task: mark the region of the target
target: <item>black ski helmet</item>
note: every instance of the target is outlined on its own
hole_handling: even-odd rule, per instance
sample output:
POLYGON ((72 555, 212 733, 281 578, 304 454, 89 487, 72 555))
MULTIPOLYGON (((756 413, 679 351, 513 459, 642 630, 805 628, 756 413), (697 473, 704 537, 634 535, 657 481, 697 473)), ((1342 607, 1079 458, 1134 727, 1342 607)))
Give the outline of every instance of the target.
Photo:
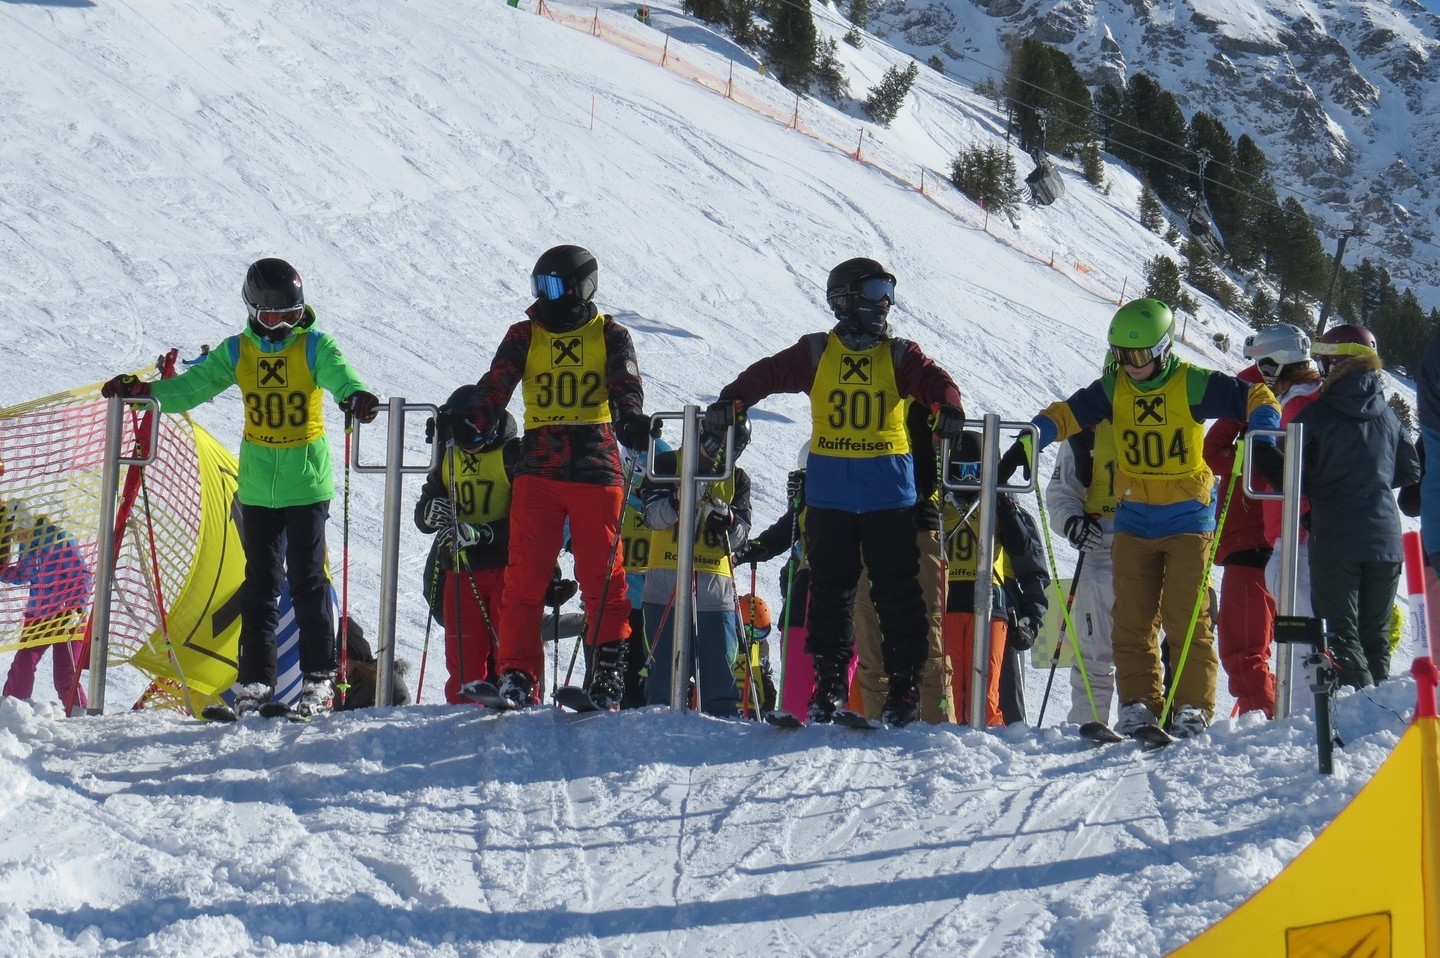
MULTIPOLYGON (((565 293, 572 293, 581 300, 588 303, 592 301, 598 288, 598 264, 592 253, 583 247, 572 245, 559 245, 548 250, 539 257, 532 271, 532 277, 554 276, 560 279, 565 293)), ((537 297, 541 296, 541 291, 537 288, 532 290, 537 297)), ((536 281, 532 279, 532 286, 537 286, 536 281)), ((554 299, 560 298, 553 296, 547 298, 554 299)))
POLYGON ((882 336, 886 333, 888 313, 894 300, 895 277, 877 261, 859 256, 840 263, 830 271, 826 288, 826 299, 835 315, 842 323, 876 336, 882 336), (866 280, 887 280, 891 287, 889 295, 880 299, 874 299, 861 294, 861 287, 866 280))
POLYGON ((460 448, 468 450, 474 449, 485 445, 487 437, 478 431, 468 414, 481 403, 481 392, 477 384, 467 384, 456 389, 445 402, 441 409, 445 430, 460 448))
POLYGON ((300 274, 293 266, 284 260, 272 257, 258 260, 249 267, 242 288, 242 295, 252 319, 261 310, 287 310, 304 305, 303 284, 300 274))
POLYGON ((295 268, 285 260, 271 257, 255 261, 248 269, 242 288, 242 298, 246 304, 251 328, 257 335, 273 339, 283 339, 303 317, 305 303, 301 276, 295 268), (260 322, 261 311, 295 314, 284 322, 268 325, 260 322))

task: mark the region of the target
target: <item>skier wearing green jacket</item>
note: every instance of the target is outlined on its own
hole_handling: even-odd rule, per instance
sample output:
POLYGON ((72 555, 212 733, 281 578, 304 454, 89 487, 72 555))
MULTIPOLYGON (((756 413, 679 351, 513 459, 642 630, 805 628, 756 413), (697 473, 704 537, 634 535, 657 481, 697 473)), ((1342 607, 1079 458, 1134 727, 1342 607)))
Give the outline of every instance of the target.
POLYGON ((122 374, 103 386, 102 396, 154 396, 165 413, 181 413, 208 401, 232 385, 239 386, 245 407, 245 425, 239 457, 238 496, 241 507, 241 535, 246 563, 241 595, 241 630, 235 714, 257 711, 273 694, 276 681, 276 631, 282 574, 287 575, 299 632, 300 666, 305 678, 296 711, 308 716, 333 709, 337 647, 326 567, 325 527, 334 490, 331 450, 323 422, 323 390, 336 397, 342 408, 363 422, 374 421, 380 401, 365 388, 332 336, 314 328, 315 311, 305 303, 301 275, 287 261, 268 257, 251 265, 241 291, 250 316, 246 329, 223 342, 177 378, 147 382, 122 374))

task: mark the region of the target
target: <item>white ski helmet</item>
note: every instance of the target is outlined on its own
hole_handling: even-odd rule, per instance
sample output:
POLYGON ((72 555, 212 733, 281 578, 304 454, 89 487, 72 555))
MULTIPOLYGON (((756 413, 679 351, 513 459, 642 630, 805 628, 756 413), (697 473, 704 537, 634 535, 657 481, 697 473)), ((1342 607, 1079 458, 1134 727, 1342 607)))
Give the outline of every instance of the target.
POLYGON ((1282 369, 1293 364, 1308 363, 1311 358, 1311 341, 1309 335, 1299 327, 1286 323, 1276 323, 1265 327, 1246 339, 1244 355, 1255 362, 1267 384, 1274 387, 1282 369))

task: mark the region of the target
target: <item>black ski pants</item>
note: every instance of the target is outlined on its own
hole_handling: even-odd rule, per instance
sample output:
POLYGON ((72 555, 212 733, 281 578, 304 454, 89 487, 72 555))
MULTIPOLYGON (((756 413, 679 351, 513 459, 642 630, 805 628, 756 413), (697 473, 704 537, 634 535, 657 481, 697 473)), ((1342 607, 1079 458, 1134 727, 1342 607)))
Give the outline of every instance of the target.
POLYGON ((329 580, 325 569, 326 549, 325 529, 329 511, 329 500, 307 505, 272 508, 241 504, 241 535, 245 560, 245 576, 240 592, 241 625, 238 681, 242 684, 262 682, 273 687, 276 683, 276 632, 282 576, 287 577, 299 632, 300 669, 305 673, 334 671, 337 666, 337 638, 329 594, 329 580))
POLYGON ((809 630, 805 651, 813 657, 834 656, 848 663, 853 649, 854 602, 862 563, 869 570, 871 597, 880 626, 883 664, 887 675, 919 668, 926 660, 928 626, 925 603, 919 579, 919 560, 914 507, 859 513, 813 507, 807 509, 807 550, 810 572, 810 592, 807 618, 809 630))

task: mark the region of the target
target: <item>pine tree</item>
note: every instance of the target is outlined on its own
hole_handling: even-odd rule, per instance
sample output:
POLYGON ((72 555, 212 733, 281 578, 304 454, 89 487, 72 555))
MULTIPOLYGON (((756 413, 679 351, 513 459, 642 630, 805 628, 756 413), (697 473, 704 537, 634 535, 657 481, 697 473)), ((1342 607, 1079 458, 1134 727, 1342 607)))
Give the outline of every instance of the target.
POLYGON ((918 74, 918 64, 912 60, 904 70, 895 65, 889 67, 879 83, 869 91, 863 105, 864 112, 875 122, 887 128, 898 114, 918 74))
POLYGON ((1146 183, 1141 189, 1139 217, 1141 224, 1153 232, 1159 234, 1165 227, 1167 222, 1160 204, 1154 193, 1146 183))
POLYGON ((952 161, 951 182, 966 196, 989 211, 997 213, 1007 213, 1018 203, 1019 189, 1014 161, 1009 151, 994 143, 983 145, 971 145, 952 161))
POLYGON ((868 23, 869 9, 868 0, 850 0, 847 16, 852 25, 843 36, 844 42, 857 49, 861 49, 864 45, 863 37, 860 31, 868 23))
POLYGON ((725 7, 725 16, 724 21, 734 42, 749 50, 758 50, 762 40, 762 31, 753 17, 758 6, 758 0, 721 0, 725 7))
POLYGON ((1088 88, 1067 53, 1034 39, 1026 39, 1012 47, 1005 78, 1005 92, 1018 129, 1019 146, 1022 152, 1032 154, 1038 150, 1056 153, 1071 153, 1089 137, 1091 96, 1088 88))
POLYGON ((1283 305, 1287 299, 1295 306, 1300 306, 1302 296, 1316 297, 1323 293, 1329 274, 1327 258, 1310 218, 1299 202, 1293 197, 1287 197, 1281 206, 1280 214, 1267 236, 1265 247, 1268 270, 1278 284, 1278 298, 1283 305))
POLYGON ((1273 305, 1269 297, 1263 289, 1257 288, 1247 308, 1245 315, 1252 328, 1259 329, 1274 322, 1273 305))
POLYGON ((1413 436, 1416 429, 1416 424, 1410 405, 1398 394, 1391 394, 1387 399, 1387 403, 1400 421, 1401 425, 1407 435, 1413 436))
POLYGON ((787 88, 799 93, 807 92, 816 70, 817 50, 817 32, 809 4, 782 3, 775 6, 767 44, 767 54, 776 78, 787 88))
POLYGON ((1253 270, 1260 268, 1262 258, 1263 222, 1267 214, 1278 203, 1266 155, 1248 135, 1242 135, 1236 143, 1235 156, 1230 186, 1217 189, 1214 200, 1220 205, 1214 207, 1217 228, 1221 231, 1231 263, 1240 269, 1253 270))
POLYGON ((1087 141, 1082 148, 1080 154, 1080 159, 1083 175, 1087 182, 1098 189, 1105 189, 1105 166, 1099 142, 1093 139, 1087 141))
POLYGON ((1129 162, 1146 177, 1159 198, 1173 207, 1181 206, 1185 199, 1185 170, 1192 164, 1184 145, 1188 128, 1174 95, 1164 89, 1154 77, 1142 73, 1131 77, 1127 88, 1126 109, 1123 118, 1129 126, 1117 126, 1113 134, 1117 144, 1117 155, 1129 162))
POLYGON ((820 41, 818 48, 819 54, 816 72, 816 81, 821 95, 833 103, 840 104, 849 99, 850 89, 847 75, 837 56, 837 43, 833 37, 820 41))
POLYGON ((1178 308, 1183 296, 1180 279, 1180 269, 1174 260, 1162 254, 1150 260, 1145 267, 1146 283, 1144 297, 1157 299, 1178 308))
POLYGON ((682 9, 685 13, 708 23, 726 23, 727 15, 725 0, 682 0, 682 9))

